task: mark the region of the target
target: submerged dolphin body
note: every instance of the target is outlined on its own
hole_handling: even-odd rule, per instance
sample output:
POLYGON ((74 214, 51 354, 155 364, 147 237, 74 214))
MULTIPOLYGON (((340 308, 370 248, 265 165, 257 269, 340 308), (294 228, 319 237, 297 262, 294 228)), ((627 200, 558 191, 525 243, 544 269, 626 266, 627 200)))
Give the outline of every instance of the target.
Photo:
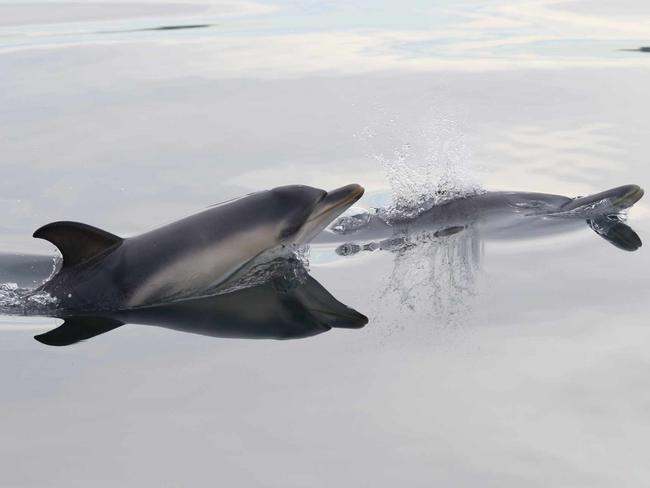
POLYGON ((100 312, 61 313, 59 317, 64 319, 64 323, 55 329, 34 337, 41 343, 54 346, 64 346, 94 337, 126 324, 152 325, 184 332, 223 338, 270 339, 294 339, 307 337, 322 333, 334 328, 359 329, 369 321, 365 316, 339 302, 313 278, 307 276, 305 280, 298 283, 290 283, 286 290, 276 282, 270 282, 220 295, 140 308, 100 312))
POLYGON ((35 292, 46 292, 56 298, 61 309, 122 309, 154 305, 208 294, 234 281, 271 251, 290 251, 292 246, 307 243, 329 223, 362 196, 363 187, 352 184, 330 192, 306 186, 287 186, 257 193, 211 207, 199 213, 143 234, 125 239, 88 225, 72 222, 56 222, 43 226, 34 233, 34 237, 45 239, 57 246, 63 257, 62 268, 35 292))
POLYGON ((572 230, 587 225, 599 235, 618 248, 630 251, 638 249, 642 244, 637 234, 623 222, 620 213, 635 204, 643 195, 643 190, 636 185, 626 185, 588 196, 573 198, 551 194, 520 192, 486 192, 455 199, 436 205, 414 218, 387 215, 381 211, 342 217, 335 222, 314 241, 318 243, 340 243, 337 253, 346 255, 365 250, 372 251, 377 249, 398 250, 413 244, 411 237, 417 236, 421 239, 441 238, 458 233, 468 228, 476 229, 483 238, 521 238, 534 237, 572 230))

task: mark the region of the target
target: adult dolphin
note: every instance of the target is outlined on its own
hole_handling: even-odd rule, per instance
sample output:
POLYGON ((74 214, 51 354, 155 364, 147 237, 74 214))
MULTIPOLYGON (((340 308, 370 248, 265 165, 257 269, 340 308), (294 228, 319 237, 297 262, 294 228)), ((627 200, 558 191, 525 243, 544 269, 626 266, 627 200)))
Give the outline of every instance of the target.
POLYGON ((573 230, 586 224, 607 241, 623 250, 633 251, 642 246, 641 238, 623 221, 620 214, 641 199, 644 193, 638 185, 625 185, 588 196, 572 198, 560 195, 524 192, 485 192, 445 201, 413 217, 398 209, 392 212, 380 209, 376 213, 366 212, 340 218, 314 241, 320 243, 343 243, 336 249, 339 254, 352 254, 364 250, 372 251, 377 249, 396 250, 414 244, 412 237, 416 235, 420 239, 439 238, 458 233, 469 227, 475 228, 483 238, 520 238, 535 237, 573 230))
POLYGON ((120 309, 154 305, 208 294, 234 281, 271 252, 289 252, 293 246, 307 243, 327 225, 361 197, 364 190, 360 185, 351 184, 329 192, 306 186, 286 186, 256 193, 211 207, 201 212, 143 234, 125 239, 95 227, 75 222, 55 222, 41 227, 34 233, 34 237, 45 239, 57 246, 63 257, 62 268, 34 293, 46 292, 57 299, 60 309, 120 309))

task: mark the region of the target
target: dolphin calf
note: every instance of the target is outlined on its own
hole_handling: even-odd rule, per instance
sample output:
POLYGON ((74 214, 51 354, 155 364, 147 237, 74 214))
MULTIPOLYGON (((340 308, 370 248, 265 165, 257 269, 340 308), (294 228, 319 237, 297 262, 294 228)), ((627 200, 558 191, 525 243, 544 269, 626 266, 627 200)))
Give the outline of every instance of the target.
POLYGON ((61 267, 51 279, 35 290, 36 294, 45 292, 56 298, 62 309, 121 309, 155 305, 210 294, 234 281, 272 253, 289 253, 294 246, 307 243, 333 220, 361 197, 364 190, 360 185, 351 184, 329 192, 306 186, 286 186, 256 193, 207 208, 203 211, 159 228, 134 237, 122 238, 98 228, 75 222, 56 222, 45 225, 34 232, 34 237, 48 240, 60 250, 63 258, 61 267))
POLYGON ((280 283, 272 281, 228 293, 153 306, 112 311, 64 312, 56 315, 65 322, 54 330, 35 336, 36 340, 46 345, 64 346, 94 337, 126 324, 152 325, 184 332, 222 338, 273 339, 293 339, 309 337, 336 328, 358 329, 367 324, 368 320, 365 316, 339 302, 313 278, 307 275, 306 279, 296 283, 280 283))
POLYGON ((398 250, 413 244, 412 237, 436 239, 455 234, 470 227, 475 230, 484 238, 520 238, 533 237, 568 231, 587 225, 613 245, 623 250, 634 251, 642 245, 640 238, 624 221, 620 214, 642 198, 644 191, 636 185, 626 185, 588 196, 572 198, 560 195, 524 192, 484 192, 450 200, 436 205, 414 217, 405 216, 399 210, 392 212, 381 209, 375 212, 365 211, 338 219, 313 242, 318 243, 340 243, 337 252, 344 255, 353 254, 363 250, 398 250))

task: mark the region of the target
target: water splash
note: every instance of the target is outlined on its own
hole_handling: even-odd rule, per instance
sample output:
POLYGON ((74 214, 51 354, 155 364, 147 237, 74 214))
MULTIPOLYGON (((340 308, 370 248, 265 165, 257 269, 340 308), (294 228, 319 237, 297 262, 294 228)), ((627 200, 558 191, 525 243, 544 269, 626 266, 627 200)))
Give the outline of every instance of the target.
POLYGON ((305 282, 308 277, 309 267, 309 246, 299 246, 295 245, 286 248, 271 250, 259 257, 254 264, 247 269, 244 273, 225 285, 214 290, 209 294, 225 294, 270 282, 280 291, 287 291, 305 282))
POLYGON ((471 152, 459 127, 449 116, 433 115, 425 122, 415 128, 403 129, 397 119, 393 118, 387 123, 367 128, 362 131, 361 138, 366 144, 369 155, 381 164, 392 191, 392 203, 378 212, 385 221, 412 219, 439 203, 452 199, 479 193, 483 191, 474 173, 471 163, 471 152))
POLYGON ((393 269, 387 280, 385 287, 378 297, 378 315, 385 317, 400 317, 399 321, 390 326, 399 328, 405 324, 420 324, 428 329, 433 325, 444 327, 461 325, 465 323, 472 310, 474 299, 477 293, 477 283, 480 272, 483 248, 477 229, 468 228, 454 234, 436 237, 434 233, 423 233, 409 236, 407 244, 403 242, 394 253, 393 269))
POLYGON ((36 292, 32 289, 19 287, 16 283, 2 283, 0 286, 0 314, 11 315, 47 315, 56 309, 57 302, 56 298, 44 292, 36 292))
MULTIPOLYGON (((472 168, 471 153, 460 128, 451 117, 435 114, 414 128, 405 129, 395 117, 387 123, 366 128, 360 136, 366 142, 369 155, 381 164, 392 191, 390 203, 380 208, 363 212, 351 212, 337 220, 330 229, 339 235, 352 234, 378 219, 389 226, 414 219, 438 204, 484 192, 472 168)), ((454 226, 434 232, 421 232, 395 235, 380 241, 343 243, 335 250, 339 256, 348 256, 361 252, 388 251, 394 255, 393 268, 385 288, 378 298, 378 317, 395 316, 394 310, 399 310, 400 321, 394 326, 403 328, 405 323, 430 325, 434 322, 445 326, 461 324, 471 310, 481 263, 482 247, 478 229, 465 226, 454 226)))
POLYGON ((55 298, 46 293, 37 291, 40 285, 51 278, 61 266, 62 259, 59 253, 51 257, 14 254, 2 254, 0 258, 0 274, 4 282, 0 283, 0 314, 29 316, 30 315, 48 315, 56 309, 57 302, 55 298))

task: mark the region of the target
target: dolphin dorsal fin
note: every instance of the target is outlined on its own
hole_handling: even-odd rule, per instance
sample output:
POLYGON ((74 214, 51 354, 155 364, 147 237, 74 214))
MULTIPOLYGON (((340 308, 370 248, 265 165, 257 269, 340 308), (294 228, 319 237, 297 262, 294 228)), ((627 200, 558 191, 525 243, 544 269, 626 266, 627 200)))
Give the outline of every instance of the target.
POLYGON ((124 239, 103 230, 82 223, 61 221, 48 224, 35 231, 33 237, 47 240, 56 246, 63 256, 63 268, 70 267, 84 262, 120 244, 124 239))

